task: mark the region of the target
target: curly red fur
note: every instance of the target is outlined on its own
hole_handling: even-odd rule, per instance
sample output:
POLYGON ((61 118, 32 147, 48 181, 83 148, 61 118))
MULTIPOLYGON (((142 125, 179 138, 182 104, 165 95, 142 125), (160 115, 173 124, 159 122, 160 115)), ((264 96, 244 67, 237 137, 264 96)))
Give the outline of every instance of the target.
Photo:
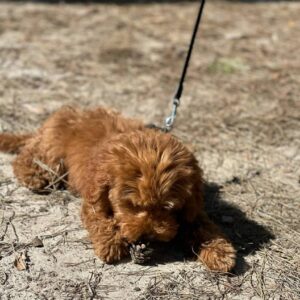
POLYGON ((0 145, 10 145, 0 149, 8 151, 21 149, 13 164, 15 175, 22 184, 33 190, 41 190, 47 186, 51 180, 51 174, 36 163, 37 159, 55 171, 59 177, 68 170, 68 187, 80 194, 83 199, 81 215, 83 223, 86 228, 93 243, 96 255, 107 262, 115 262, 128 255, 128 245, 141 239, 156 240, 167 242, 175 238, 182 223, 192 224, 186 233, 186 242, 197 254, 197 259, 213 270, 228 272, 235 264, 235 251, 232 245, 205 213, 203 202, 203 185, 202 172, 193 154, 180 142, 171 135, 151 129, 147 129, 142 122, 125 118, 117 113, 102 108, 84 111, 77 108, 64 107, 52 115, 35 134, 21 137, 14 136, 15 140, 6 134, 0 134, 0 145))

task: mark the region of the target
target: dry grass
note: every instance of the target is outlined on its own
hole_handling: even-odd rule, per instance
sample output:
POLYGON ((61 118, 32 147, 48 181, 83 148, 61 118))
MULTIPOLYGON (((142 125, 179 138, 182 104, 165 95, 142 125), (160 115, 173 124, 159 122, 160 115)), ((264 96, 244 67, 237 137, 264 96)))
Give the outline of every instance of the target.
MULTIPOLYGON (((207 181, 207 206, 211 215, 234 241, 239 254, 239 262, 234 274, 226 276, 209 272, 194 262, 184 261, 180 251, 163 249, 163 255, 154 266, 138 266, 128 262, 113 266, 104 264, 95 258, 79 218, 80 200, 67 192, 57 190, 55 173, 53 178, 52 193, 48 195, 35 195, 16 184, 10 165, 11 156, 0 153, 0 299, 288 299, 300 299, 299 261, 300 225, 300 191, 299 187, 300 173, 300 100, 299 24, 300 4, 296 2, 251 4, 213 1, 207 4, 200 34, 195 49, 174 133, 193 148, 204 170, 207 181), (18 271, 14 266, 15 257, 25 250, 28 258, 26 271, 18 271), (44 247, 36 247, 32 242, 36 235, 40 237, 44 247)), ((170 111, 170 100, 177 83, 192 25, 197 3, 148 3, 72 5, 2 3, 0 8, 0 129, 4 131, 27 131, 36 128, 47 115, 64 104, 76 104, 85 106, 102 105, 111 106, 129 115, 159 124, 170 111)))

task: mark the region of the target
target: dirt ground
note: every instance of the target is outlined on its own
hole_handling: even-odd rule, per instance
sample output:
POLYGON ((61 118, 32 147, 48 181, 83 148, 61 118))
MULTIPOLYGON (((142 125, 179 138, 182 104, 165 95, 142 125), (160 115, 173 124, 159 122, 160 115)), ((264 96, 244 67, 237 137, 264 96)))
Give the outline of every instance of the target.
MULTIPOLYGON (((56 191, 50 195, 37 195, 18 185, 14 178, 10 164, 14 156, 0 153, 0 299, 238 299, 300 299, 300 201, 300 62, 299 58, 300 38, 300 2, 279 2, 251 3, 210 1, 206 7, 200 34, 197 40, 174 133, 193 149, 205 173, 208 184, 206 194, 207 206, 211 215, 232 239, 238 251, 238 266, 230 276, 209 272, 202 265, 184 259, 179 251, 167 248, 154 265, 140 266, 128 261, 115 265, 106 265, 95 257, 79 218, 80 200, 65 191, 56 191), (13 263, 22 252, 26 262, 21 261, 27 269, 20 272, 13 263), (41 247, 31 241, 37 236, 41 239, 41 247)), ((198 5, 198 2, 162 2, 143 2, 78 4, 60 4, 0 2, 0 131, 25 131, 35 129, 46 116, 64 104, 88 106, 103 105, 113 107, 128 115, 159 124, 170 111, 171 99, 178 80, 198 5)))

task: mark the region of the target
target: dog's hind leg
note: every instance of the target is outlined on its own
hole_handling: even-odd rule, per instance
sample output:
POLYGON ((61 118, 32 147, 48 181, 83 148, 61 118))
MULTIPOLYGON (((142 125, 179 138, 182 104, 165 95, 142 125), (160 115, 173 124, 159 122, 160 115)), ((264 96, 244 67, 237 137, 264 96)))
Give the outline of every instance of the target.
POLYGON ((14 173, 17 178, 21 184, 32 190, 36 192, 46 192, 45 187, 54 187, 50 185, 55 183, 58 178, 64 174, 64 168, 61 162, 59 157, 54 157, 53 156, 51 160, 42 149, 41 144, 41 138, 38 134, 32 138, 28 140, 26 144, 21 151, 17 156, 13 163, 13 167, 14 173))

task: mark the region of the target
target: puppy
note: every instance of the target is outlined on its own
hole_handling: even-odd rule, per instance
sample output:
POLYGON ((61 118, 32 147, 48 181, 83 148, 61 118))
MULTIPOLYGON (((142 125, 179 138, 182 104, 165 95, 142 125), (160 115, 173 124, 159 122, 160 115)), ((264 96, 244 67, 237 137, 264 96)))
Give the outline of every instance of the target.
POLYGON ((0 134, 0 150, 18 154, 13 163, 14 173, 20 183, 34 191, 41 191, 53 182, 53 173, 58 178, 67 173, 67 184, 69 189, 79 194, 83 197, 81 215, 82 221, 89 233, 96 255, 106 262, 111 264, 129 255, 129 244, 142 240, 168 242, 175 238, 180 228, 184 228, 184 242, 195 254, 198 261, 202 262, 211 270, 227 272, 234 268, 236 255, 232 245, 219 229, 208 217, 204 209, 202 172, 193 154, 180 142, 169 134, 146 128, 142 122, 125 118, 119 114, 102 108, 84 111, 77 108, 63 107, 47 119, 43 125, 36 133, 23 135, 0 134), (49 168, 42 168, 43 164, 49 168))

